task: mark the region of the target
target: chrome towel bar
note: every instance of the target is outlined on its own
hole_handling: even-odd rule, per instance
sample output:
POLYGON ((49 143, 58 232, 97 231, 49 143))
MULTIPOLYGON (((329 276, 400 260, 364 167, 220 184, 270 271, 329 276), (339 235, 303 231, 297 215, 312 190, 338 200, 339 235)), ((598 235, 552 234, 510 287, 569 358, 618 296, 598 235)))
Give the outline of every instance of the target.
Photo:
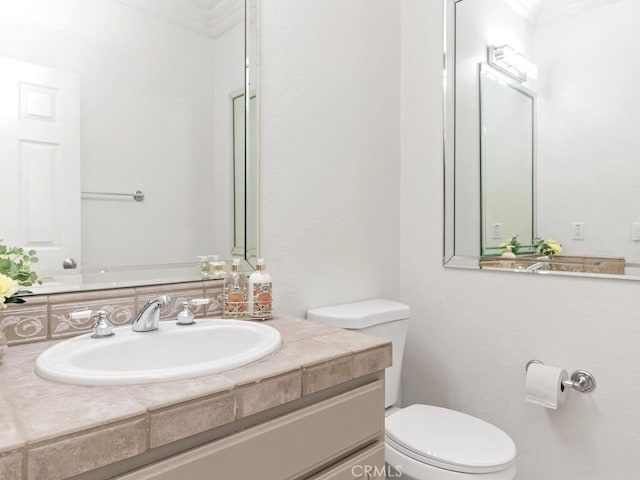
POLYGON ((133 197, 134 201, 141 202, 145 199, 145 194, 141 190, 137 190, 134 194, 126 193, 121 193, 99 192, 94 192, 82 191, 81 194, 84 195, 89 195, 110 196, 120 196, 133 197))

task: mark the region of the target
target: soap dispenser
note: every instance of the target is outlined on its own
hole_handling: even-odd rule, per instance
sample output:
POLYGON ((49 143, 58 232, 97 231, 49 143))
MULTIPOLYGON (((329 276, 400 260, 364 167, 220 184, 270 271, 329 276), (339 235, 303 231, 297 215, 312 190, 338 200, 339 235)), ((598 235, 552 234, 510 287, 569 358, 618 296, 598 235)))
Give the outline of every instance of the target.
POLYGON ((508 245, 505 248, 505 252, 501 256, 501 266, 505 268, 515 268, 515 263, 516 255, 512 251, 513 248, 512 245, 508 245))
POLYGON ((241 259, 234 258, 232 262, 232 270, 225 276, 223 292, 224 303, 223 306, 223 318, 236 318, 247 314, 247 290, 248 282, 246 277, 240 270, 241 259))
POLYGON ((250 317, 258 319, 266 319, 272 317, 272 279, 270 274, 266 272, 264 259, 260 258, 256 264, 256 271, 251 274, 249 278, 249 290, 248 306, 250 317))

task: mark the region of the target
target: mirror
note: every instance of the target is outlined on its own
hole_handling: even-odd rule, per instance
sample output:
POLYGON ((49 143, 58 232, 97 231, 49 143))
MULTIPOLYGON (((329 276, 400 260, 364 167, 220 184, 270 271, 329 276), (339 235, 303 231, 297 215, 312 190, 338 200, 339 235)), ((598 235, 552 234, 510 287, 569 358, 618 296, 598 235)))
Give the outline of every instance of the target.
POLYGON ((534 239, 534 212, 533 208, 534 194, 534 119, 535 95, 514 81, 505 78, 486 64, 480 64, 480 112, 481 216, 481 255, 490 255, 500 252, 500 245, 505 239, 505 233, 523 239, 534 239))
POLYGON ((445 266, 455 267, 640 279, 640 211, 636 206, 640 190, 635 157, 640 145, 634 132, 636 112, 640 109, 640 95, 634 87, 634 72, 640 68, 640 59, 624 54, 640 46, 640 38, 634 20, 640 17, 640 5, 632 0, 531 0, 445 0, 445 138, 445 266), (512 246, 517 250, 515 259, 502 253, 512 246))
POLYGON ((87 289, 202 279, 195 257, 216 254, 225 260, 236 254, 248 260, 257 255, 257 67, 256 0, 221 2, 214 0, 27 0, 15 1, 0 1, 0 162, 2 173, 0 238, 7 244, 36 250, 40 260, 36 270, 45 283, 37 292, 87 289), (73 258, 78 268, 63 271, 63 260, 73 258), (244 93, 251 90, 251 102, 244 93))

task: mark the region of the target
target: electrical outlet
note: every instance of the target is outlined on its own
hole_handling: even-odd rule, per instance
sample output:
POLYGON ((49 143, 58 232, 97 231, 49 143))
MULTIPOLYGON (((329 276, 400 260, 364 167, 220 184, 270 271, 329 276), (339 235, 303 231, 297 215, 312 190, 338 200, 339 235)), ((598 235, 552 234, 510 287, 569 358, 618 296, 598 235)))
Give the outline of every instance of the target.
POLYGON ((572 224, 573 232, 573 237, 571 237, 575 240, 584 240, 585 236, 584 235, 584 222, 575 222, 572 224))
POLYGON ((632 222, 632 241, 640 241, 640 222, 632 222))
POLYGON ((502 224, 500 223, 494 223, 493 225, 492 223, 493 235, 492 239, 502 239, 502 224))

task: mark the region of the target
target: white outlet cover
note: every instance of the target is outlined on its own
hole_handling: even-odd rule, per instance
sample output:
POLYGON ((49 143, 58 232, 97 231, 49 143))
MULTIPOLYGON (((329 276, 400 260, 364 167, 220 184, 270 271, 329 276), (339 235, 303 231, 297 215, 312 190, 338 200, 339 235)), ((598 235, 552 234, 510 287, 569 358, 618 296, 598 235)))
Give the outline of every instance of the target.
POLYGON ((573 234, 572 238, 575 240, 584 240, 585 237, 584 232, 584 222, 575 222, 572 224, 573 230, 573 234))

